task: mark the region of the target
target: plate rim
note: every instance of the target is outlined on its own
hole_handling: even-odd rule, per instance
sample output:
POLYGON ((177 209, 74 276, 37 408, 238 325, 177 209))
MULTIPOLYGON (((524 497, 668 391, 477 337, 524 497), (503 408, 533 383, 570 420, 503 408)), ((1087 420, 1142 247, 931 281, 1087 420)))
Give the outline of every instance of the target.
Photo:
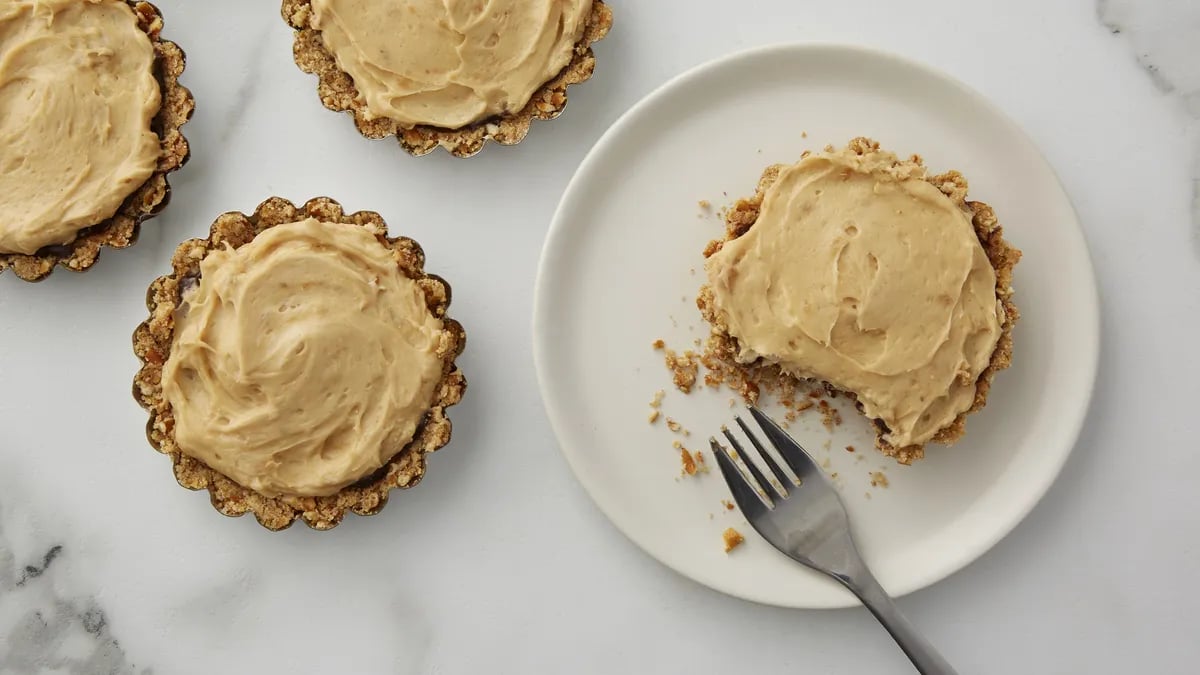
POLYGON ((862 44, 822 41, 776 42, 736 51, 696 64, 663 82, 630 106, 606 129, 587 152, 563 190, 544 239, 534 283, 531 345, 539 393, 558 448, 577 482, 610 524, 640 551, 682 577, 723 594, 762 605, 806 609, 838 609, 860 605, 848 592, 843 601, 796 603, 751 596, 709 584, 656 555, 621 525, 587 480, 575 454, 566 447, 565 414, 547 393, 550 386, 545 345, 547 320, 545 309, 551 288, 547 282, 548 268, 555 268, 550 255, 570 229, 563 218, 583 176, 610 143, 646 109, 688 83, 720 69, 737 66, 740 62, 833 51, 868 59, 885 60, 918 71, 978 103, 1026 144, 1027 148, 1040 159, 1063 196, 1072 218, 1067 228, 1082 253, 1083 272, 1087 275, 1085 310, 1092 318, 1079 352, 1086 357, 1086 394, 1064 410, 1071 414, 1063 426, 1069 429, 1070 445, 1027 493, 1030 497, 1000 528, 933 573, 918 573, 908 585, 888 591, 895 599, 922 590, 956 574, 983 556, 1024 522, 1053 486, 1077 446, 1094 398, 1101 353, 1102 309, 1092 253, 1078 211, 1057 170, 1027 132, 994 102, 956 77, 922 61, 862 44))

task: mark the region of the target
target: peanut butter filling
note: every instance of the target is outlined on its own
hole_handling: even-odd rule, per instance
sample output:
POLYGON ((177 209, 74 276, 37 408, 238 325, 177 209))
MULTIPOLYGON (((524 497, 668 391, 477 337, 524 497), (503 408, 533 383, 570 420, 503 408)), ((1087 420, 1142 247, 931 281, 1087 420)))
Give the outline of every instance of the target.
POLYGON ((492 116, 520 111, 540 87, 555 76, 570 62, 575 45, 582 36, 593 3, 589 0, 312 0, 313 26, 320 30, 327 49, 333 54, 339 67, 351 76, 369 119, 389 118, 408 128, 422 124, 454 130, 492 116))
POLYGON ((200 264, 201 276, 175 320, 175 340, 162 372, 162 392, 174 411, 176 440, 181 450, 242 485, 266 495, 328 496, 378 470, 410 442, 431 404, 444 367, 438 346, 448 338, 442 320, 430 314, 422 288, 399 270, 391 252, 363 227, 311 219, 269 228, 240 248, 212 251, 200 264))
POLYGON ((821 380, 856 395, 866 414, 886 424, 885 440, 897 447, 925 443, 973 405, 978 377, 988 365, 999 340, 1004 313, 996 292, 996 274, 972 226, 969 212, 924 179, 924 168, 915 162, 902 162, 892 153, 876 150, 860 155, 849 149, 813 155, 783 170, 766 192, 758 219, 745 234, 724 244, 706 263, 716 314, 740 346, 739 360, 750 362, 760 357, 799 377, 821 380))
POLYGON ((81 230, 113 217, 123 201, 153 174, 160 152, 160 141, 150 126, 161 104, 160 86, 154 76, 155 51, 150 39, 138 26, 133 10, 122 0, 0 0, 0 253, 34 254, 44 246, 71 243, 81 230))

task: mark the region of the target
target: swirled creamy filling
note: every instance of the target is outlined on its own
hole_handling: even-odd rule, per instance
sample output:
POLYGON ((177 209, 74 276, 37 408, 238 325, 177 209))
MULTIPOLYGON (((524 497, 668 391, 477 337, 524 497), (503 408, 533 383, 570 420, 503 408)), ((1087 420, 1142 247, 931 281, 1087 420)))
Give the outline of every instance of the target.
POLYGON ((313 23, 338 64, 353 80, 369 119, 389 118, 408 128, 423 124, 454 130, 495 115, 520 111, 540 87, 553 78, 570 62, 575 45, 583 34, 593 1, 589 0, 312 0, 313 23))
POLYGON ((140 29, 133 11, 123 0, 5 0, 0 3, 0 215, 0 253, 34 254, 44 246, 71 243, 81 230, 113 217, 124 200, 153 174, 160 154, 160 141, 150 126, 161 105, 161 89, 154 75, 155 50, 148 35, 140 29))
POLYGON ((266 495, 328 496, 378 470, 409 443, 432 403, 444 366, 438 347, 446 338, 442 320, 432 315, 419 283, 401 273, 391 251, 363 226, 307 220, 266 229, 241 248, 214 250, 201 261, 199 284, 184 296, 185 303, 176 318, 173 346, 162 371, 162 390, 174 413, 176 442, 184 453, 198 459, 242 485, 266 495))
POLYGON ((925 443, 973 405, 977 381, 996 348, 1005 314, 996 292, 996 274, 976 234, 969 210, 926 181, 924 167, 877 149, 860 154, 848 149, 814 154, 783 170, 765 193, 757 221, 741 236, 725 243, 705 264, 717 317, 740 347, 739 359, 748 362, 760 358, 778 364, 791 375, 819 380, 856 395, 866 415, 888 426, 883 438, 896 447, 925 443))

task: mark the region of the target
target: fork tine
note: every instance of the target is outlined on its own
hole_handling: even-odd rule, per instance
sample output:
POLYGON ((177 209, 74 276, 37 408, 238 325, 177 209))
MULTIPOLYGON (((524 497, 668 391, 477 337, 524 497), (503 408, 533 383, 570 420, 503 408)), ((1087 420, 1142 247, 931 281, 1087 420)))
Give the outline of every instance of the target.
MULTIPOLYGON (((723 428, 722 432, 734 450, 753 478, 758 487, 761 491, 761 496, 774 507, 774 499, 771 493, 774 492, 773 488, 768 488, 769 483, 758 468, 752 458, 743 449, 738 441, 727 428, 723 428)), ((780 498, 786 498, 786 494, 780 494, 780 498)))
POLYGON ((770 418, 754 405, 749 405, 748 409, 772 444, 797 477, 801 478, 814 472, 820 473, 814 462, 805 450, 770 418))
POLYGON ((739 416, 735 416, 735 420, 777 480, 777 482, 771 482, 774 488, 784 499, 789 496, 785 485, 792 481, 785 474, 775 461, 769 452, 764 448, 755 435, 747 425, 739 416))
POLYGON ((733 495, 735 501, 742 510, 744 514, 748 516, 755 512, 760 513, 764 512, 769 508, 764 502, 756 489, 747 482, 747 478, 736 466, 725 448, 714 438, 710 438, 710 447, 725 480, 733 495))

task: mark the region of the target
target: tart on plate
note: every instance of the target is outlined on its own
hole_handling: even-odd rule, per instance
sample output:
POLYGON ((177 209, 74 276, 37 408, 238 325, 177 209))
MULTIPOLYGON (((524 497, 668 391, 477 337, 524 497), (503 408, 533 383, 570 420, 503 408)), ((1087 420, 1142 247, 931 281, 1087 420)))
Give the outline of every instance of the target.
POLYGON ((477 154, 489 139, 512 146, 525 138, 534 119, 555 119, 566 107, 568 86, 589 80, 596 65, 591 45, 605 36, 612 25, 612 11, 600 0, 497 0, 487 3, 465 0, 431 3, 414 0, 282 0, 282 16, 295 31, 294 58, 301 70, 319 76, 318 93, 326 109, 351 112, 360 133, 374 140, 394 135, 406 151, 419 157, 440 146, 459 158, 477 154))
POLYGON ((466 343, 462 326, 445 315, 451 299, 448 283, 424 271, 424 252, 411 238, 388 238, 386 223, 372 211, 347 214, 332 199, 314 199, 300 208, 278 197, 265 201, 252 216, 229 212, 216 220, 207 239, 188 240, 174 252, 172 273, 154 281, 146 299, 151 316, 134 333, 134 349, 143 365, 135 379, 134 396, 151 413, 147 431, 151 445, 172 458, 177 481, 186 488, 209 490, 214 508, 231 517, 250 512, 268 529, 280 530, 299 520, 318 530, 334 528, 348 511, 370 516, 384 508, 390 489, 413 487, 425 473, 426 456, 448 443, 452 429, 445 410, 460 401, 467 383, 454 362, 466 343))
POLYGON ((170 189, 166 175, 185 164, 190 149, 180 130, 193 113, 194 99, 177 81, 185 66, 184 52, 161 36, 162 14, 150 3, 131 0, 3 0, 0 4, 0 273, 11 267, 19 278, 32 282, 45 278, 58 265, 80 272, 94 265, 101 247, 126 248, 135 242, 141 222, 159 213, 169 201, 170 189))
POLYGON ((876 427, 878 449, 905 465, 924 456, 925 443, 952 444, 965 433, 965 416, 985 406, 994 373, 1011 365, 1012 331, 1019 314, 1012 300, 1012 272, 1021 252, 1007 243, 991 206, 967 199, 967 180, 956 171, 930 176, 919 156, 901 159, 870 139, 856 138, 844 149, 807 154, 795 165, 768 167, 753 197, 739 201, 726 215, 726 239, 712 242, 705 253, 708 281, 696 300, 713 333, 712 347, 721 359, 747 367, 777 365, 783 376, 820 382, 829 390, 848 394, 876 427))

